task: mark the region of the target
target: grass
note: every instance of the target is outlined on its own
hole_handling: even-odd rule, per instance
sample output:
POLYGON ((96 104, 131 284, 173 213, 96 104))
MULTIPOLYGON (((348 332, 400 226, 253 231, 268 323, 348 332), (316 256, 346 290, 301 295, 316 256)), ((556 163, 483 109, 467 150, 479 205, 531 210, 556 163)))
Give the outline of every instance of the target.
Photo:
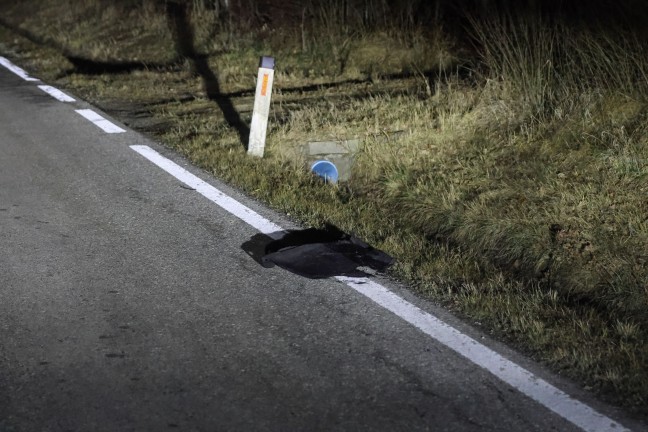
POLYGON ((417 293, 440 303, 609 400, 637 413, 645 412, 648 396, 648 257, 648 53, 639 33, 528 17, 513 13, 468 19, 476 51, 466 51, 441 30, 430 31, 407 22, 407 32, 396 27, 339 29, 329 20, 333 12, 321 9, 308 21, 301 17, 297 25, 241 33, 199 1, 191 6, 197 50, 208 55, 208 64, 244 122, 249 122, 258 56, 271 53, 278 59, 266 156, 263 160, 247 158, 236 131, 227 125, 217 104, 205 97, 202 79, 190 73, 190 65, 179 63, 163 9, 145 1, 125 12, 118 5, 106 6, 93 0, 64 3, 1 3, 4 20, 14 28, 20 27, 42 44, 36 45, 0 28, 0 53, 11 56, 52 83, 71 90, 141 127, 212 173, 310 226, 331 223, 354 233, 398 258, 392 275, 407 281, 417 293), (327 188, 307 174, 298 148, 309 140, 360 138, 364 142, 349 183, 327 188), (136 60, 163 65, 116 74, 87 75, 76 72, 62 54, 71 52, 95 60, 136 60), (457 66, 467 61, 473 65, 468 74, 457 66))

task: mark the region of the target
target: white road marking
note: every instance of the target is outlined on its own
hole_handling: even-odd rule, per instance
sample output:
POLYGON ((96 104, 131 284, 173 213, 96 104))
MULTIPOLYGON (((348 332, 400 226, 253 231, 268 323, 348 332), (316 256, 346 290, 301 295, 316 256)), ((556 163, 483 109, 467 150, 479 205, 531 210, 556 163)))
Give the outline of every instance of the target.
POLYGON ((19 67, 15 65, 6 58, 0 56, 0 64, 9 70, 23 79, 27 81, 40 81, 39 79, 29 76, 26 71, 19 67))
POLYGON ((403 299, 383 286, 367 278, 336 277, 336 278, 419 329, 428 335, 492 374, 585 431, 628 431, 622 425, 599 413, 587 405, 573 398, 549 383, 535 376, 530 372, 437 318, 403 299))
MULTIPOLYGON (((537 402, 585 431, 592 432, 615 432, 630 431, 619 423, 601 414, 547 382, 535 376, 530 372, 437 318, 403 299, 383 286, 367 278, 335 277, 340 281, 384 308, 393 313, 431 337, 495 376, 537 402)), ((132 145, 132 149, 186 185, 194 189, 224 209, 263 233, 268 234, 283 231, 282 228, 205 182, 149 147, 141 145, 132 145)))
POLYGON ((75 102, 75 99, 67 95, 61 91, 51 86, 47 85, 38 85, 37 87, 45 92, 54 98, 62 102, 75 102))
POLYGON ((264 234, 271 234, 282 230, 282 228, 215 188, 168 159, 164 157, 154 150, 147 146, 139 145, 133 145, 131 148, 180 181, 215 203, 227 211, 245 222, 264 234))
POLYGON ((117 126, 103 117, 92 110, 88 109, 81 109, 75 111, 79 114, 90 121, 98 127, 105 131, 107 133, 122 133, 127 131, 117 126))

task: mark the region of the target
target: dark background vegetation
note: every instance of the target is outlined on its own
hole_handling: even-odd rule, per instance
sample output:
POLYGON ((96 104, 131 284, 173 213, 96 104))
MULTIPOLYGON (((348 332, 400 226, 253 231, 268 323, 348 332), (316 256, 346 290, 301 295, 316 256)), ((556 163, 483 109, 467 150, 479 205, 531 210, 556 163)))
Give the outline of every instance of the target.
MULTIPOLYGON (((603 29, 619 25, 646 33, 647 2, 640 0, 628 0, 624 1, 604 0, 579 1, 573 0, 455 0, 312 0, 294 1, 272 0, 199 0, 208 9, 220 11, 223 21, 252 29, 265 25, 278 28, 309 25, 321 18, 323 13, 332 14, 326 18, 334 18, 340 28, 371 30, 418 27, 433 28, 440 25, 458 35, 466 31, 466 16, 487 16, 493 13, 505 12, 529 15, 581 25, 586 24, 599 26, 603 29)), ((194 4, 194 0, 169 0, 177 3, 194 4)), ((122 0, 134 4, 138 0, 122 0)))

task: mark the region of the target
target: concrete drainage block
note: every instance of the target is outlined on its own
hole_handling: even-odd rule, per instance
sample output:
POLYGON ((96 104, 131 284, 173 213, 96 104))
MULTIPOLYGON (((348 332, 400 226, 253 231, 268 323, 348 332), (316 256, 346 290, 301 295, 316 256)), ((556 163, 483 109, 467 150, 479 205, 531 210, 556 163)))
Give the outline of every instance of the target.
MULTIPOLYGON (((337 180, 343 182, 349 181, 353 165, 357 153, 360 147, 360 140, 356 139, 351 140, 335 141, 317 141, 309 142, 302 146, 302 150, 309 167, 318 175, 323 176, 316 170, 325 167, 330 170, 333 169, 328 165, 320 161, 327 161, 333 164, 337 172, 337 180)), ((329 177, 328 180, 334 180, 329 177)))

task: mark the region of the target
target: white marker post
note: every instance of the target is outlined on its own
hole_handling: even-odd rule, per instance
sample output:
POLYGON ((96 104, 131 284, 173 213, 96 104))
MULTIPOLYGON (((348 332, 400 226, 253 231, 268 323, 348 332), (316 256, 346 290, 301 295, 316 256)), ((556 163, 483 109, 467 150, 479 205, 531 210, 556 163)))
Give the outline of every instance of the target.
POLYGON ((248 154, 254 156, 263 157, 264 153, 266 135, 270 106, 271 95, 274 73, 274 58, 265 56, 261 58, 258 74, 255 98, 252 117, 248 147, 248 154))

